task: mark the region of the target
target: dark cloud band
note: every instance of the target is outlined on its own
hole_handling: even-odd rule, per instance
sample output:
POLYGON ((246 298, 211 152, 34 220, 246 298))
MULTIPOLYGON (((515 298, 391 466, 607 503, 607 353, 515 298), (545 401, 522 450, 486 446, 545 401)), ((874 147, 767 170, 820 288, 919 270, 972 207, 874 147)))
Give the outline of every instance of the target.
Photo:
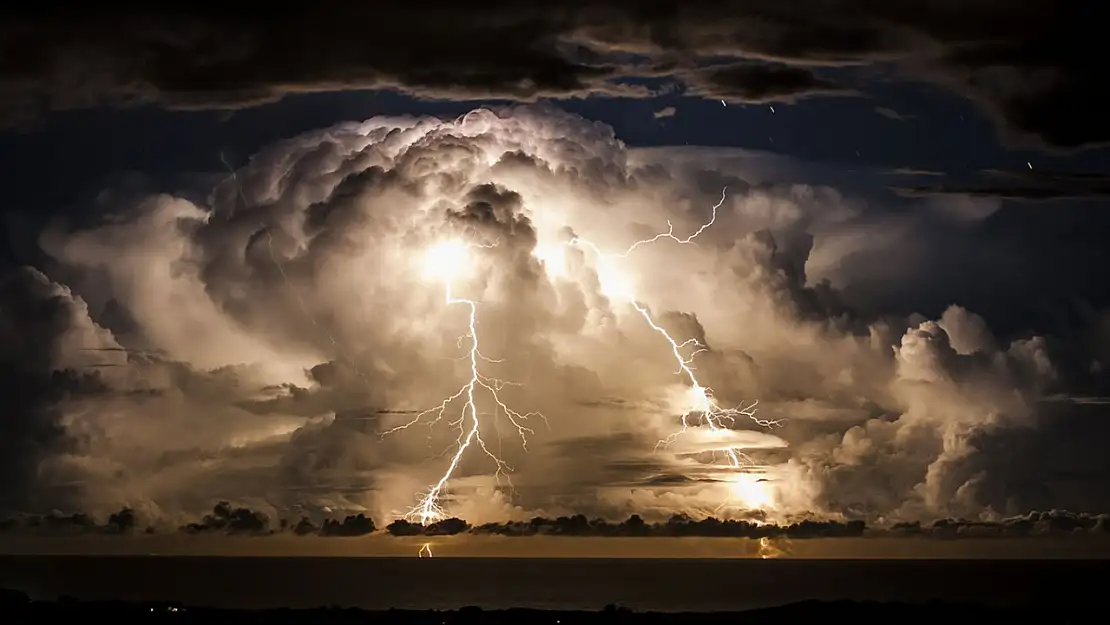
POLYGON ((27 118, 46 108, 62 109, 154 103, 175 108, 236 108, 269 102, 289 94, 350 89, 394 89, 427 98, 526 100, 593 96, 648 97, 653 93, 628 78, 663 78, 691 88, 691 93, 740 101, 789 101, 813 95, 844 93, 851 90, 814 74, 812 67, 874 64, 963 93, 994 117, 1012 140, 1066 150, 1110 142, 1106 97, 1095 44, 1099 20, 1076 4, 1044 0, 880 3, 852 0, 825 2, 757 0, 690 3, 613 0, 562 3, 558 6, 525 0, 484 3, 479 7, 424 0, 415 2, 337 3, 301 10, 290 8, 247 16, 231 11, 201 8, 54 13, 24 9, 0 21, 0 87, 7 121, 27 118), (721 58, 745 62, 712 69, 698 68, 721 58))

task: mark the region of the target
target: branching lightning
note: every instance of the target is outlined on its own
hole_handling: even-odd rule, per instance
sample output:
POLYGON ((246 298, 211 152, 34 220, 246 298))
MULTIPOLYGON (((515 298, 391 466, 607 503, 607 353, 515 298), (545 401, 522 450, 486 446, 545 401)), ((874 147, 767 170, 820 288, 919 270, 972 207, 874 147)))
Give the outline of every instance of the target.
MULTIPOLYGON (((664 337, 678 366, 677 374, 681 375, 687 379, 691 387, 691 405, 683 415, 681 429, 659 442, 657 448, 673 441, 690 427, 690 419, 696 415, 701 415, 706 425, 714 432, 727 429, 736 422, 737 417, 746 417, 761 427, 774 427, 781 423, 777 420, 768 420, 757 417, 755 411, 758 401, 753 401, 750 405, 733 408, 725 408, 719 405, 714 397, 711 389, 700 384, 695 374, 693 363, 695 356, 706 349, 694 338, 679 344, 670 334, 653 320, 647 308, 637 302, 631 302, 632 306, 645 320, 652 329, 664 337), (682 349, 690 346, 694 348, 689 356, 683 356, 682 349)), ((735 467, 740 467, 746 456, 730 447, 726 452, 730 462, 735 467)))
MULTIPOLYGON (((741 418, 746 418, 762 427, 773 427, 781 424, 781 420, 766 420, 756 416, 757 400, 746 406, 730 408, 722 407, 714 397, 712 389, 701 384, 695 372, 694 358, 707 348, 696 339, 679 342, 654 320, 648 308, 628 292, 627 301, 644 319, 649 326, 666 340, 677 367, 676 374, 684 377, 689 384, 691 396, 690 405, 682 415, 680 429, 659 442, 656 447, 666 446, 687 431, 696 417, 700 416, 705 425, 713 432, 728 430, 741 418)), ((682 244, 693 244, 696 238, 714 225, 718 211, 726 199, 727 191, 725 186, 718 202, 713 206, 709 220, 687 237, 681 238, 675 235, 673 223, 667 220, 667 231, 634 243, 620 254, 606 253, 593 243, 580 237, 573 238, 569 245, 580 243, 592 249, 595 254, 602 258, 624 258, 642 246, 666 239, 682 244)), ((731 466, 735 468, 750 467, 755 464, 742 452, 730 447, 724 451, 731 466)))
POLYGON ((468 344, 465 360, 469 363, 469 378, 465 384, 435 407, 416 414, 412 420, 384 432, 383 436, 411 427, 430 415, 435 416, 426 424, 430 427, 447 418, 447 411, 452 405, 462 401, 462 406, 458 418, 448 421, 449 425, 459 430, 455 451, 448 466, 437 482, 421 496, 419 501, 404 517, 425 525, 447 517, 442 505, 448 483, 456 471, 467 449, 474 444, 496 464, 496 479, 506 478, 513 469, 488 447, 483 437, 477 396, 481 390, 489 397, 494 409, 493 416, 504 415, 516 430, 526 451, 528 435, 535 432, 525 423, 536 417, 547 420, 540 412, 519 413, 508 406, 499 396, 504 387, 521 385, 482 374, 481 364, 502 362, 485 356, 480 351, 477 314, 478 302, 454 295, 454 282, 469 260, 469 249, 473 247, 489 247, 448 241, 429 250, 426 262, 426 274, 444 282, 444 300, 447 305, 462 305, 467 311, 467 331, 459 338, 458 345, 468 344))
MULTIPOLYGON (((469 268, 473 248, 492 247, 454 241, 442 243, 428 251, 429 272, 443 288, 443 303, 449 307, 460 307, 466 311, 466 325, 456 344, 465 353, 459 360, 466 363, 467 379, 458 389, 433 407, 411 415, 412 419, 383 432, 383 437, 422 423, 430 428, 443 421, 459 433, 449 449, 450 460, 438 480, 419 495, 417 503, 403 515, 406 519, 426 525, 447 518, 445 507, 449 486, 469 448, 476 447, 493 462, 495 479, 508 481, 512 468, 486 444, 483 424, 503 418, 512 425, 527 451, 529 435, 535 434, 529 424, 534 418, 547 419, 541 412, 518 413, 501 398, 506 387, 521 385, 488 375, 485 365, 502 362, 482 354, 479 333, 478 300, 460 296, 456 291, 459 274, 469 268)), ((624 301, 643 318, 650 328, 667 342, 678 374, 688 388, 689 402, 681 416, 681 427, 657 443, 656 448, 665 447, 693 427, 703 425, 713 432, 729 431, 743 418, 761 427, 779 426, 781 421, 756 417, 757 401, 730 408, 721 406, 711 389, 699 382, 694 359, 709 348, 696 339, 678 341, 654 319, 650 309, 637 298, 633 288, 623 286, 620 293, 608 292, 610 296, 624 301)), ((577 236, 565 245, 589 248, 600 261, 599 273, 606 270, 609 259, 624 259, 643 246, 667 240, 683 245, 697 245, 696 240, 716 223, 719 210, 727 198, 726 186, 706 222, 684 238, 677 235, 673 223, 668 219, 666 231, 633 243, 620 253, 605 252, 588 239, 577 236)), ((339 355, 362 377, 362 373, 346 353, 342 343, 329 333, 326 326, 318 323, 290 279, 282 262, 275 252, 270 229, 264 226, 270 258, 304 314, 317 330, 324 334, 339 355)), ((755 464, 744 453, 729 446, 723 451, 731 467, 741 469, 755 464)), ((247 203, 233 169, 228 165, 240 202, 247 203)), ((432 557, 430 544, 424 544, 418 554, 422 557, 432 557)))
MULTIPOLYGON (((415 414, 411 420, 384 432, 383 437, 424 422, 429 428, 444 420, 459 432, 450 461, 438 481, 420 495, 418 503, 404 515, 406 519, 426 525, 448 517, 443 505, 449 483, 455 474, 468 448, 475 446, 494 462, 496 479, 506 479, 513 469, 488 447, 482 433, 482 417, 490 415, 479 410, 479 397, 484 395, 491 406, 493 419, 503 415, 512 424, 527 450, 528 435, 535 433, 528 425, 529 420, 536 417, 547 420, 540 412, 519 413, 508 406, 500 394, 505 387, 520 385, 486 375, 482 369, 482 364, 502 362, 487 357, 481 352, 477 301, 458 295, 455 291, 456 281, 469 266, 471 248, 492 247, 458 242, 444 242, 428 250, 425 259, 425 275, 443 283, 445 305, 463 307, 467 314, 466 331, 458 338, 458 345, 466 352, 462 359, 468 363, 469 378, 460 388, 434 407, 415 414), (456 417, 449 416, 449 411, 460 404, 456 417)), ((732 408, 723 407, 716 401, 712 389, 699 382, 694 364, 695 357, 708 349, 696 339, 679 342, 654 320, 648 308, 638 300, 630 288, 616 296, 625 300, 668 345, 677 367, 676 374, 682 376, 689 387, 691 399, 681 418, 681 427, 656 445, 667 446, 691 427, 704 423, 713 432, 728 431, 743 417, 762 427, 775 427, 781 422, 756 417, 756 402, 732 408)), ((677 236, 673 225, 668 219, 666 231, 636 242, 620 253, 606 253, 588 239, 576 237, 566 244, 586 246, 602 260, 627 257, 642 246, 668 239, 679 244, 691 244, 716 222, 717 213, 728 195, 725 187, 720 199, 712 208, 710 219, 685 238, 677 236)), ((738 469, 754 465, 751 459, 737 449, 729 447, 724 452, 731 467, 738 469)), ((431 557, 430 547, 426 544, 419 553, 423 557, 431 557)))
POLYGON ((716 204, 712 206, 710 219, 699 227, 695 232, 684 238, 680 238, 675 235, 673 223, 667 219, 668 231, 657 234, 650 238, 634 242, 623 252, 618 254, 602 252, 599 247, 588 240, 577 236, 570 241, 569 246, 580 242, 589 247, 600 256, 616 258, 625 258, 638 248, 645 245, 668 239, 680 244, 690 244, 716 222, 717 213, 727 197, 727 186, 722 189, 721 198, 716 204))

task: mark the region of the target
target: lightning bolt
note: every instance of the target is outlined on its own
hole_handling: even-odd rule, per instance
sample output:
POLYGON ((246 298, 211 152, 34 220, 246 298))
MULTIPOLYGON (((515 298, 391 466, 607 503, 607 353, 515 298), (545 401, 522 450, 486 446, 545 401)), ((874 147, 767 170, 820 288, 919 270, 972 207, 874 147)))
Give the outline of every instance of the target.
MULTIPOLYGON (((444 303, 449 306, 463 306, 467 313, 467 330, 457 339, 460 348, 467 344, 465 359, 469 365, 469 378, 459 389, 436 406, 416 414, 410 421, 383 432, 383 437, 425 422, 429 428, 444 420, 459 432, 450 461, 438 481, 420 495, 418 503, 403 516, 407 519, 426 525, 448 517, 443 505, 449 483, 468 449, 474 445, 493 461, 498 483, 513 469, 488 447, 482 435, 482 415, 478 407, 478 395, 486 395, 493 406, 493 416, 504 415, 516 430, 526 451, 529 435, 535 432, 526 424, 532 417, 547 418, 540 412, 519 413, 508 406, 499 394, 507 386, 520 385, 483 374, 481 364, 502 362, 483 356, 480 345, 477 301, 456 295, 452 276, 444 276, 444 303), (461 403, 457 418, 448 417, 448 410, 461 403)), ((666 340, 678 369, 675 373, 683 376, 692 388, 693 400, 682 416, 680 429, 658 443, 656 448, 667 445, 688 430, 697 416, 714 432, 728 430, 741 418, 746 418, 764 428, 779 425, 781 421, 761 419, 755 415, 756 403, 727 409, 718 403, 711 389, 701 384, 695 372, 694 358, 707 348, 694 338, 680 343, 654 320, 648 308, 633 297, 628 297, 628 302, 643 318, 650 328, 666 340)), ((606 253, 584 237, 576 237, 566 244, 589 247, 599 258, 625 258, 643 246, 667 239, 680 244, 695 244, 694 240, 715 224, 717 213, 727 197, 727 187, 722 190, 721 198, 712 208, 710 219, 688 236, 679 238, 671 221, 667 222, 668 230, 634 243, 621 253, 606 253)), ((743 452, 730 448, 724 451, 731 466, 737 468, 754 465, 743 452)), ((466 248, 485 248, 494 247, 470 244, 466 248)), ((431 557, 430 547, 419 552, 431 557)), ((456 264, 464 259, 452 259, 456 264)))
MULTIPOLYGON (((681 429, 659 442, 657 448, 668 444, 687 431, 691 424, 689 420, 696 415, 702 415, 706 425, 714 432, 725 430, 735 423, 738 417, 745 417, 762 427, 773 427, 781 424, 781 420, 767 420, 756 417, 757 400, 746 406, 727 408, 720 406, 716 400, 711 389, 700 384, 696 375, 693 362, 696 355, 705 351, 705 347, 694 338, 679 344, 668 332, 654 321, 648 309, 638 302, 632 301, 631 305, 645 320, 650 327, 664 338, 670 346, 672 355, 678 366, 676 374, 684 376, 690 384, 693 397, 690 408, 682 415, 681 429), (689 356, 683 356, 682 350, 690 345, 694 348, 689 356)), ((725 451, 733 467, 740 467, 746 456, 731 448, 725 451)))
POLYGON ((599 256, 614 258, 625 258, 642 246, 668 239, 680 244, 692 244, 695 239, 715 224, 717 214, 727 197, 727 186, 722 189, 720 200, 712 206, 710 218, 691 234, 681 239, 675 235, 673 224, 668 218, 667 222, 668 230, 647 239, 636 241, 621 253, 604 252, 592 242, 579 236, 572 238, 568 245, 573 245, 577 243, 581 243, 589 247, 599 256))
MULTIPOLYGON (((458 340, 458 345, 469 344, 465 358, 469 365, 469 378, 465 384, 435 407, 416 414, 410 421, 384 432, 383 437, 415 425, 430 415, 435 416, 426 424, 430 427, 445 419, 450 406, 461 401, 462 405, 458 418, 448 421, 449 425, 458 429, 459 433, 451 460, 439 480, 420 496, 419 502, 405 514, 405 518, 425 525, 448 517, 442 505, 448 485, 468 448, 475 445, 495 463, 495 476, 499 484, 502 478, 511 483, 506 475, 513 470, 499 456, 491 451, 482 436, 481 418, 477 403, 478 392, 484 391, 494 406, 493 416, 504 415, 517 431, 523 446, 527 451, 527 436, 535 432, 525 424, 530 418, 538 417, 546 421, 546 417, 540 412, 519 413, 508 406, 500 397, 500 393, 506 386, 520 386, 519 383, 506 381, 483 374, 480 366, 483 362, 496 364, 503 361, 488 358, 480 352, 477 312, 478 303, 474 300, 456 296, 453 291, 453 278, 444 279, 444 300, 447 305, 462 305, 467 311, 467 330, 458 340)), ((468 247, 492 248, 471 243, 468 247)))
MULTIPOLYGON (((731 429, 738 419, 745 418, 762 427, 773 427, 781 425, 781 420, 762 419, 756 416, 758 401, 730 408, 721 406, 714 396, 712 389, 700 383, 695 372, 694 358, 708 348, 696 339, 679 342, 654 320, 648 308, 631 296, 627 302, 640 314, 651 329, 663 337, 669 346, 671 354, 677 366, 676 374, 684 377, 689 384, 693 396, 690 405, 682 415, 680 429, 657 443, 656 448, 667 446, 688 430, 698 416, 711 431, 716 432, 731 429)), ((695 239, 715 224, 718 211, 727 197, 727 187, 723 187, 720 200, 712 207, 710 218, 691 234, 683 238, 678 237, 671 221, 667 221, 667 231, 634 243, 621 253, 606 253, 593 243, 581 237, 574 237, 567 245, 579 243, 591 248, 595 254, 602 258, 624 258, 643 246, 667 239, 680 244, 694 244, 695 239)), ((744 453, 729 447, 725 452, 729 464, 734 468, 754 467, 755 463, 744 453)))
POLYGON ((424 543, 418 552, 418 558, 432 558, 433 556, 430 543, 424 543))

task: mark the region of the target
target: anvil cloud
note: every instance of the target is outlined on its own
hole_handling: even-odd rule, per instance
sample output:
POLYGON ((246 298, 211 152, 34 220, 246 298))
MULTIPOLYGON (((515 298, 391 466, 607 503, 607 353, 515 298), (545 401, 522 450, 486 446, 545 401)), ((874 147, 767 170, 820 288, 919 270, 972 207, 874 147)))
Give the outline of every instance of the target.
POLYGON ((807 277, 807 268, 835 280, 840 257, 865 245, 849 235, 876 229, 866 206, 823 188, 746 184, 743 170, 720 171, 710 162, 627 149, 607 127, 546 107, 475 111, 456 120, 376 118, 310 133, 270 146, 217 186, 204 204, 161 194, 124 207, 98 225, 44 232, 40 246, 58 262, 49 275, 28 266, 0 280, 0 360, 10 412, 0 439, 5 485, 0 501, 7 510, 78 509, 104 517, 126 505, 148 518, 178 522, 199 516, 223 499, 278 518, 365 513, 380 522, 398 516, 441 472, 455 432, 419 426, 383 437, 381 433, 453 393, 463 380, 459 359, 464 311, 443 305, 443 291, 421 278, 421 255, 431 244, 459 238, 496 246, 476 250, 461 287, 479 302, 479 326, 492 374, 521 383, 504 391, 516 407, 546 414, 524 449, 514 429, 490 424, 486 439, 514 469, 512 488, 497 485, 488 457, 468 455, 451 487, 450 513, 476 523, 572 513, 657 520, 678 513, 787 520, 804 516, 896 522, 948 516, 1021 513, 1042 501, 1011 483, 990 446, 1008 433, 1041 426, 1043 399, 1066 388, 1065 367, 1049 336, 995 337, 984 319, 955 305, 936 320, 848 311, 829 282, 807 277), (551 252, 575 234, 613 251, 673 226, 690 233, 705 222, 725 183, 730 187, 715 223, 690 246, 663 240, 620 260, 620 276, 669 332, 707 345, 695 364, 725 405, 759 399, 762 415, 786 419, 784 428, 745 427, 724 437, 693 431, 666 449, 655 445, 676 427, 684 389, 660 337, 606 292, 606 276, 590 258, 567 248, 557 270, 551 252), (739 446, 767 469, 758 488, 762 510, 744 510, 753 500, 711 456, 723 445, 739 446))

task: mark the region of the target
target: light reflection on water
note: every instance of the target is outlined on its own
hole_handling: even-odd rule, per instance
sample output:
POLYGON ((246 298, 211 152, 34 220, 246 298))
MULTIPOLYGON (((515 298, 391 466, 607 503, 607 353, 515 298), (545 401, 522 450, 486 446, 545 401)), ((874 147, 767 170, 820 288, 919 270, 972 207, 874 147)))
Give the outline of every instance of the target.
POLYGON ((116 555, 305 557, 412 557, 432 555, 437 559, 458 557, 479 558, 622 558, 691 559, 890 558, 1025 559, 1048 558, 1110 558, 1110 539, 1090 536, 1073 539, 1000 539, 849 538, 811 539, 666 538, 538 537, 509 537, 468 535, 425 537, 394 537, 378 534, 362 537, 298 537, 294 536, 240 537, 168 534, 127 537, 83 536, 79 537, 44 537, 0 535, 0 555, 116 555))

